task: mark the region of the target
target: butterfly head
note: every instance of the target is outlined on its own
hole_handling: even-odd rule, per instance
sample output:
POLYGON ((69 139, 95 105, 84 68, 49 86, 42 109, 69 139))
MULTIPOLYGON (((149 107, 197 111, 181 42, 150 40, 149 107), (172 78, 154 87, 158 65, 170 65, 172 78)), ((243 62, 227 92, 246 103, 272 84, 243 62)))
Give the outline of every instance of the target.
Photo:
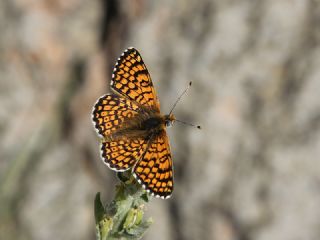
POLYGON ((171 127, 175 121, 176 119, 173 114, 167 114, 169 115, 165 115, 165 123, 166 127, 171 127))

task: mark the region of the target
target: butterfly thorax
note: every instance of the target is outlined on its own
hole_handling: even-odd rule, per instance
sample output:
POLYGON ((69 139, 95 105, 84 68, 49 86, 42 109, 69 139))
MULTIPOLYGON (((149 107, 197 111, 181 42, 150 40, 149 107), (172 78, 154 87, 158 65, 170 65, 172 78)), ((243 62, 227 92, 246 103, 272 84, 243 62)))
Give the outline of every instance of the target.
POLYGON ((163 128, 164 122, 162 118, 158 116, 154 116, 147 119, 142 122, 141 121, 140 127, 141 125, 141 130, 145 130, 151 132, 161 130, 163 128))
POLYGON ((164 131, 166 127, 171 127, 176 118, 172 114, 168 115, 162 115, 159 113, 152 111, 148 111, 143 114, 137 116, 133 118, 129 121, 125 123, 122 129, 120 129, 115 133, 110 136, 109 135, 110 139, 116 139, 125 137, 130 139, 130 138, 134 139, 138 137, 142 137, 146 139, 149 139, 156 136, 160 134, 164 131))
POLYGON ((143 121, 141 123, 141 129, 144 130, 152 132, 150 133, 160 131, 166 127, 168 127, 172 126, 172 125, 175 120, 175 118, 172 114, 168 115, 164 115, 156 114, 158 115, 151 116, 143 121))

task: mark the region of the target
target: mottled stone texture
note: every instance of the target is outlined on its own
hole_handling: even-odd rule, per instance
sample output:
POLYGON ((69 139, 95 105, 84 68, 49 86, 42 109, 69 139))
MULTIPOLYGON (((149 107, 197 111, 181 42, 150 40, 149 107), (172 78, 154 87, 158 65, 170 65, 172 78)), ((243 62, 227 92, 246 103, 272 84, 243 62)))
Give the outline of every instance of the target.
POLYGON ((138 0, 109 1, 61 0, 2 0, 0 4, 0 219, 0 239, 94 239, 93 199, 96 192, 101 191, 106 202, 112 198, 116 180, 114 172, 107 169, 99 159, 98 141, 90 120, 91 107, 98 97, 109 90, 108 85, 115 60, 126 47, 133 46, 139 49, 152 75, 164 112, 168 112, 180 92, 193 80, 193 87, 178 105, 175 114, 177 118, 202 125, 202 131, 177 124, 169 130, 175 169, 175 192, 170 200, 154 199, 148 206, 148 213, 156 221, 144 238, 151 239, 288 240, 320 239, 320 127, 320 2, 316 0, 265 0, 261 1, 207 0, 150 1, 138 0))

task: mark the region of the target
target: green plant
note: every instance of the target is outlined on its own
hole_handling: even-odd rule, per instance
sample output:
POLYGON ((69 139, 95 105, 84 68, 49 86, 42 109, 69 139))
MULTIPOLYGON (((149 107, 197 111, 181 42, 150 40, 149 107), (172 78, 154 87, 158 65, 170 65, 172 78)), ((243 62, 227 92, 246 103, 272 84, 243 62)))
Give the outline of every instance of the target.
POLYGON ((94 206, 96 225, 96 232, 97 240, 124 239, 140 239, 152 223, 152 219, 144 219, 144 206, 149 200, 149 196, 134 179, 131 175, 129 171, 121 173, 118 173, 118 176, 121 181, 116 187, 116 193, 113 201, 105 206, 102 203, 100 197, 100 193, 97 193, 94 202, 94 206))

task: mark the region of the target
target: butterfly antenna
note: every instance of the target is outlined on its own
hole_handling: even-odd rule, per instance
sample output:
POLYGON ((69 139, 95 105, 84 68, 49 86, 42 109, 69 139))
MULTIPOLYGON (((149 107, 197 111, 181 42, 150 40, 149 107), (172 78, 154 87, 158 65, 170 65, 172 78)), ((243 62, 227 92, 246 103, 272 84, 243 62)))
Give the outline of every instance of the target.
POLYGON ((183 95, 185 95, 185 94, 189 89, 192 84, 191 80, 188 86, 182 93, 178 98, 174 104, 172 108, 169 113, 169 115, 172 113, 178 102, 179 102, 183 95))
POLYGON ((190 123, 175 119, 175 121, 189 126, 196 127, 197 129, 201 129, 201 126, 199 125, 195 125, 190 123))

